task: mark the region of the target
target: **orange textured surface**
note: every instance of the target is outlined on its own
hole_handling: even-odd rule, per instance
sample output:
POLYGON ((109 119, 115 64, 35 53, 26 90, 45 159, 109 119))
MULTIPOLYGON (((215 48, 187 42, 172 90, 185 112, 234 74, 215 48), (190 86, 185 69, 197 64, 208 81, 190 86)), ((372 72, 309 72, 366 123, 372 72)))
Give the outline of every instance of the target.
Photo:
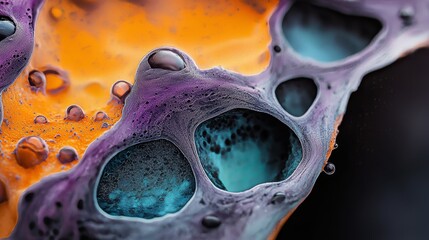
MULTIPOLYGON (((326 165, 327 164, 332 152, 336 147, 335 148, 336 142, 336 140, 338 133, 339 130, 338 129, 342 121, 343 117, 343 115, 339 115, 341 116, 338 116, 335 122, 334 129, 334 130, 331 137, 329 145, 329 148, 326 155, 324 165, 326 165)), ((323 171, 323 168, 322 169, 323 171)))
MULTIPOLYGON (((117 80, 125 80, 132 83, 140 59, 152 49, 164 46, 171 46, 183 50, 193 58, 199 67, 204 69, 217 66, 245 74, 256 74, 265 69, 269 61, 268 45, 270 41, 269 31, 267 22, 277 3, 269 0, 203 1, 182 0, 174 1, 160 0, 144 1, 144 4, 135 4, 122 0, 105 1, 101 0, 47 0, 41 11, 36 27, 36 46, 29 65, 11 87, 3 93, 4 113, 5 120, 1 128, 0 139, 0 179, 5 183, 9 201, 0 204, 0 237, 9 236, 17 220, 17 205, 20 195, 30 186, 45 176, 72 168, 77 162, 65 165, 56 160, 56 155, 63 146, 74 147, 81 158, 88 145, 109 128, 102 128, 103 123, 113 124, 120 119, 122 105, 110 100, 110 88, 117 80), (69 87, 57 94, 33 92, 27 80, 29 72, 35 69, 42 69, 48 65, 58 67, 68 73, 71 82, 69 87), (42 137, 49 146, 49 155, 46 161, 32 168, 26 169, 18 165, 13 152, 19 139, 33 135, 42 137), (85 112, 86 117, 78 122, 64 120, 67 107, 74 104, 79 105, 85 112), (96 122, 92 119, 99 110, 106 112, 110 119, 96 122), (39 115, 43 115, 48 119, 48 124, 34 124, 34 118, 39 115), (75 2, 86 2, 90 9, 79 7, 75 2)), ((63 83, 52 75, 47 77, 47 89, 55 89, 63 83)))

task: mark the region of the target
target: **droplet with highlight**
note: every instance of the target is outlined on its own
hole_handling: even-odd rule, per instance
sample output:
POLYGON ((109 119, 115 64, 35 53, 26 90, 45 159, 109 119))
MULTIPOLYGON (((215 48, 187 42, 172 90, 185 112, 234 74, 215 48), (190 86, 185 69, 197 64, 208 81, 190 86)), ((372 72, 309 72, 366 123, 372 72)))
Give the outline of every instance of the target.
POLYGON ((44 73, 37 70, 34 70, 29 73, 28 80, 31 87, 35 92, 40 91, 44 92, 46 87, 46 77, 44 73))
POLYGON ((75 149, 71 147, 63 147, 59 152, 57 155, 57 159, 63 164, 71 163, 72 162, 78 160, 78 155, 76 149, 75 149))
POLYGON ((285 198, 286 200, 286 195, 282 192, 278 192, 274 194, 272 199, 271 201, 273 204, 277 204, 283 202, 284 202, 285 198))
POLYGON ((204 217, 202 220, 202 225, 208 228, 216 228, 220 226, 221 225, 221 221, 218 217, 209 215, 209 216, 204 217))
POLYGON ((324 171, 325 174, 329 175, 333 175, 335 172, 336 168, 334 164, 330 162, 328 162, 324 167, 323 171, 324 171))
POLYGON ((72 105, 68 107, 66 113, 66 119, 72 121, 81 121, 83 118, 84 120, 85 115, 81 107, 80 107, 76 105, 72 105))
POLYGON ((44 124, 48 123, 48 121, 46 117, 42 115, 37 116, 34 120, 34 123, 37 124, 44 124))
POLYGON ((97 112, 94 118, 94 121, 102 121, 110 118, 108 116, 105 112, 101 111, 98 111, 100 112, 97 112))
POLYGON ((400 9, 399 15, 403 22, 403 23, 405 26, 412 25, 415 13, 414 8, 411 6, 407 6, 400 9))
POLYGON ((167 50, 159 50, 151 55, 148 60, 149 64, 151 68, 158 68, 166 70, 177 71, 181 70, 185 68, 185 63, 183 59, 177 54, 171 51, 167 50))
POLYGON ((42 138, 35 136, 26 137, 21 139, 18 143, 15 150, 15 155, 17 163, 21 166, 25 168, 30 168, 35 166, 41 163, 47 159, 49 151, 46 142, 42 138))
POLYGON ((121 103, 124 103, 126 98, 130 92, 131 90, 132 85, 126 81, 120 80, 121 81, 117 81, 113 86, 111 91, 114 98, 118 99, 121 103))

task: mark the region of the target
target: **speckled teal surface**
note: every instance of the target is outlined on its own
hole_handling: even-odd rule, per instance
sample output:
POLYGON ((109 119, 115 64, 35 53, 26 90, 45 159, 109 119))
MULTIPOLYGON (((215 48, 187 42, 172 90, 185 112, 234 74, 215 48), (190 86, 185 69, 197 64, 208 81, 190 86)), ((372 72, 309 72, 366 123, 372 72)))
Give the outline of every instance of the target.
POLYGON ((189 200, 192 196, 195 189, 195 180, 188 162, 180 151, 171 143, 165 140, 160 140, 151 142, 138 144, 130 147, 118 153, 108 162, 103 171, 99 184, 97 194, 98 205, 107 213, 116 216, 139 217, 149 219, 163 216, 167 214, 176 212, 182 208, 189 200))
POLYGON ((261 183, 279 181, 283 180, 290 176, 302 158, 302 150, 299 141, 293 132, 286 126, 276 119, 266 114, 247 110, 240 109, 230 111, 203 123, 198 127, 195 133, 195 138, 197 150, 203 166, 211 181, 219 188, 233 192, 239 192, 247 190, 261 183))

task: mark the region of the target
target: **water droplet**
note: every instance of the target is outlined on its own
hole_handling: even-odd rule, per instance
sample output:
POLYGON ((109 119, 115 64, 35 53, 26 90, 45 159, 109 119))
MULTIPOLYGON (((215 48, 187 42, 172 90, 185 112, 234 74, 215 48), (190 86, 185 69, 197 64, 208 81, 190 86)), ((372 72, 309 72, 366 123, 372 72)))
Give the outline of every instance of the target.
POLYGON ((56 7, 52 7, 50 11, 51 16, 55 19, 58 20, 62 18, 63 14, 63 10, 60 8, 56 7))
POLYGON ((6 187, 2 180, 0 180, 0 204, 7 201, 8 199, 6 188, 6 187))
POLYGON ((339 146, 337 143, 335 143, 333 149, 337 149, 339 146))
POLYGON ((100 112, 97 112, 94 118, 94 121, 101 121, 107 119, 109 119, 108 115, 104 112, 102 111, 98 111, 100 112))
POLYGON ((57 67, 51 66, 47 66, 42 69, 46 79, 46 91, 50 94, 57 94, 67 89, 70 85, 70 80, 67 72, 57 67))
POLYGON ((181 70, 185 68, 185 64, 183 59, 177 54, 171 51, 167 50, 161 50, 154 53, 149 57, 148 61, 151 68, 158 68, 166 70, 177 71, 181 70))
POLYGON ((48 121, 46 117, 42 115, 37 116, 34 120, 34 123, 37 124, 44 124, 48 123, 48 121))
POLYGON ((325 174, 329 175, 333 175, 334 174, 336 169, 334 164, 330 162, 328 162, 325 166, 323 170, 325 174))
POLYGON ((209 216, 204 217, 202 220, 202 225, 208 228, 216 228, 220 226, 221 225, 221 221, 218 217, 209 215, 209 216))
POLYGON ((411 6, 408 6, 401 8, 399 14, 400 17, 403 21, 404 25, 406 25, 407 26, 412 24, 413 23, 413 19, 415 14, 414 8, 411 6))
POLYGON ((78 160, 78 156, 77 152, 74 148, 70 147, 63 147, 59 152, 57 155, 57 158, 61 163, 66 164, 72 162, 76 160, 78 160))
POLYGON ((82 108, 76 105, 72 105, 68 107, 66 113, 66 119, 72 121, 78 121, 82 120, 85 116, 84 112, 83 112, 82 108))
POLYGON ((23 138, 19 141, 15 150, 15 154, 17 162, 19 165, 25 168, 30 168, 39 164, 47 159, 49 151, 47 145, 45 141, 39 137, 35 136, 31 136, 23 138))
POLYGON ((132 85, 129 83, 125 81, 121 80, 122 81, 118 81, 113 85, 112 90, 112 95, 123 103, 124 103, 126 98, 130 92, 131 90, 132 85))
POLYGON ((33 90, 38 91, 45 91, 46 81, 46 77, 44 73, 36 70, 34 70, 30 72, 28 78, 29 83, 33 90))
POLYGON ((278 192, 274 194, 271 201, 273 204, 277 204, 282 202, 286 199, 286 195, 285 194, 281 192, 278 192))
POLYGON ((7 17, 3 16, 0 16, 0 41, 1 41, 10 36, 14 34, 16 30, 16 26, 15 26, 14 22, 7 17))

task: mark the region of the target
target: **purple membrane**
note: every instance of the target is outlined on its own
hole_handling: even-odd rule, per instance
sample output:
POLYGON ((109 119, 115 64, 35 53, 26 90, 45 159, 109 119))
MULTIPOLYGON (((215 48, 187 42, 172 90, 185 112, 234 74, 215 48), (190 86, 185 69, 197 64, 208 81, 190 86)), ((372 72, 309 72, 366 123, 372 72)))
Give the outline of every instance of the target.
MULTIPOLYGON (((382 26, 377 33, 361 33, 366 44, 355 43, 353 48, 337 52, 333 57, 324 52, 308 51, 300 56, 301 50, 293 47, 293 41, 285 31, 285 16, 295 1, 281 1, 269 21, 272 39, 271 63, 265 71, 256 76, 244 76, 218 68, 201 71, 188 55, 174 48, 157 49, 147 55, 140 63, 130 94, 126 97, 122 119, 102 136, 91 144, 77 166, 69 172, 49 176, 27 190, 19 203, 19 222, 9 239, 268 239, 278 224, 306 198, 324 167, 334 143, 338 125, 345 111, 350 94, 357 89, 364 75, 389 64, 405 54, 427 44, 429 40, 429 2, 418 0, 343 1, 321 0, 313 2, 315 6, 338 12, 334 20, 321 26, 328 29, 325 36, 320 36, 320 41, 335 47, 335 41, 354 41, 348 34, 349 30, 355 35, 364 30, 368 21, 352 20, 344 16, 359 16, 373 19, 382 26), (302 78, 313 80, 317 88, 317 94, 296 89, 284 94, 276 94, 277 89, 288 81, 302 78), (244 159, 252 158, 253 167, 238 168, 247 161, 231 163, 229 153, 244 159), (257 142, 266 135, 250 136, 258 131, 256 125, 267 129, 269 142, 257 142), (290 94, 298 96, 297 109, 287 103, 295 101, 284 99, 290 94), (279 124, 285 129, 277 132, 269 129, 279 124), (232 130, 238 134, 240 128, 240 138, 232 139, 232 130), (204 137, 204 130, 210 131, 210 138, 204 137), (264 178, 256 178, 258 171, 262 171, 264 178), (280 149, 278 144, 284 144, 286 149, 280 149), (266 156, 274 156, 274 163, 266 156), (289 107, 297 111, 288 113, 289 107), (282 133, 286 139, 278 140, 282 133)), ((311 7, 295 23, 292 36, 308 36, 320 31, 319 26, 312 25, 314 21, 305 21, 305 17, 318 19, 318 11, 311 7)), ((18 73, 9 69, 2 69, 1 75, 18 73)), ((304 43, 311 47, 318 42, 317 38, 304 43)), ((338 44, 344 49, 349 44, 338 44)), ((17 49, 10 46, 9 51, 17 49)))
MULTIPOLYGON (((12 84, 26 65, 27 64, 33 49, 34 41, 34 26, 38 11, 43 1, 44 0, 2 0, 0 3, 0 100, 2 93, 8 86, 12 84)), ((0 103, 0 126, 3 119, 3 109, 1 101, 0 103)))

